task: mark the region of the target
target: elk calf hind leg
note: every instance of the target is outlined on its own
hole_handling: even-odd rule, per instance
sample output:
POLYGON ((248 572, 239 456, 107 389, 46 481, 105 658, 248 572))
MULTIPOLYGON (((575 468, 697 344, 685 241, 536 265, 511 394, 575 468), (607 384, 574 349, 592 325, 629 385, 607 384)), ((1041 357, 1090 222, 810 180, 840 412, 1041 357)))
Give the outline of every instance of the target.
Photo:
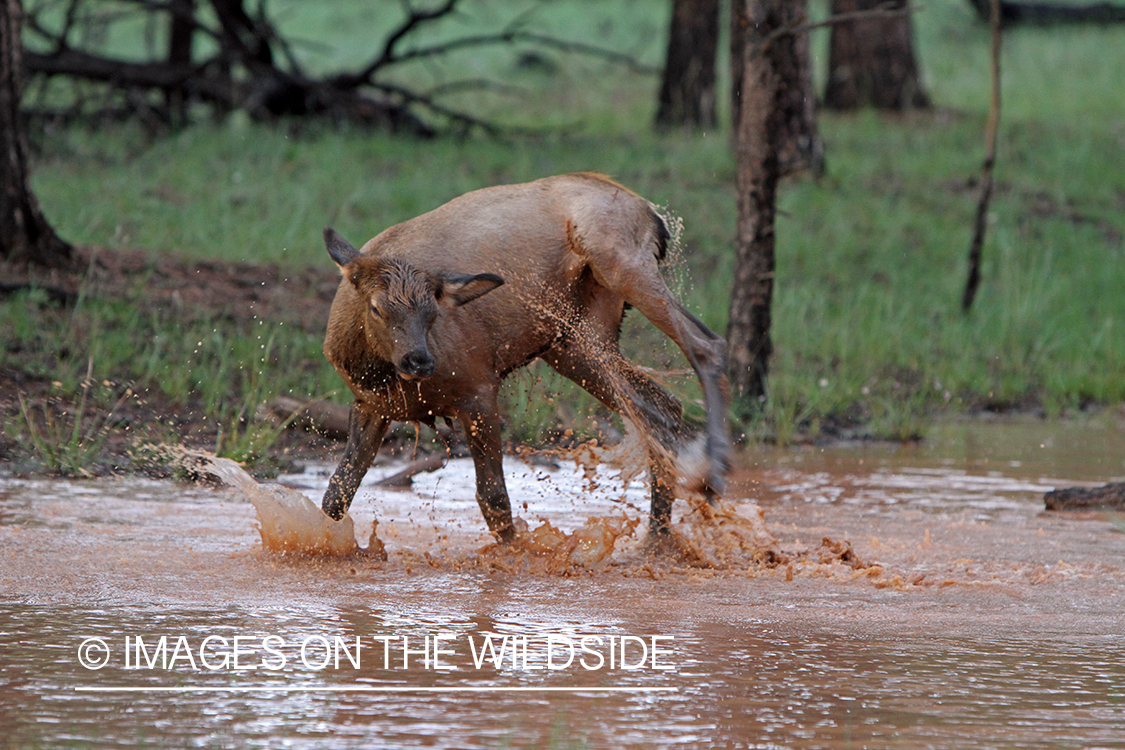
POLYGON ((636 422, 646 434, 651 490, 650 533, 666 534, 670 528, 676 474, 672 462, 679 431, 682 408, 679 401, 649 377, 631 367, 620 355, 615 344, 605 341, 595 344, 585 341, 562 346, 543 354, 541 358, 555 370, 580 386, 613 411, 636 422))
POLYGON ((652 221, 652 229, 642 241, 604 225, 588 233, 575 225, 568 226, 568 239, 571 249, 587 261, 597 283, 635 308, 679 347, 696 373, 701 383, 707 410, 706 454, 708 462, 703 490, 710 500, 721 493, 725 484, 725 475, 730 463, 730 443, 725 382, 727 343, 689 312, 669 290, 659 270, 658 261, 663 255, 661 237, 667 234, 661 219, 650 211, 646 220, 652 221))
POLYGON ((618 291, 627 301, 679 347, 696 373, 702 388, 707 414, 706 441, 706 455, 708 463, 703 491, 711 501, 722 492, 730 460, 730 443, 725 378, 727 347, 725 340, 707 327, 678 302, 667 288, 653 260, 650 272, 618 291))

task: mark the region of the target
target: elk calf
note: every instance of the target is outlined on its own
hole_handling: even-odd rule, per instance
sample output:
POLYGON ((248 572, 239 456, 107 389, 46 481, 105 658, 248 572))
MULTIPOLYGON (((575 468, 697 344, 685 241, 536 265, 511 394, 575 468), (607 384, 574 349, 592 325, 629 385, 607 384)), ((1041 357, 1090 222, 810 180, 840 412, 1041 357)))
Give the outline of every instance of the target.
POLYGON ((707 409, 705 490, 711 496, 721 491, 730 453, 724 386, 727 344, 676 301, 657 270, 670 234, 650 203, 602 175, 573 174, 473 191, 419 217, 387 229, 357 250, 329 228, 325 230, 326 247, 343 274, 330 314, 324 352, 354 394, 346 449, 325 493, 322 508, 331 518, 342 519, 392 420, 432 422, 437 417, 456 418, 463 426, 476 469, 477 500, 491 533, 503 542, 515 535, 502 469, 501 421, 496 400, 503 377, 538 357, 611 408, 638 422, 648 436, 652 501, 650 531, 659 534, 669 529, 676 476, 674 455, 681 436, 680 402, 621 357, 617 344, 626 304, 633 306, 681 348, 701 381, 707 409))

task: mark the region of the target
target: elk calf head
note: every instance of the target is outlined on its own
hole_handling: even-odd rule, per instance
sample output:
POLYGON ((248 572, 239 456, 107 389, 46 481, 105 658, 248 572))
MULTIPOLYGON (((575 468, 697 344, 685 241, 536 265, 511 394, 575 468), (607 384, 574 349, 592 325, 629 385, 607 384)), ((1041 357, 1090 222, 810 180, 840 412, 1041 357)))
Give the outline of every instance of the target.
POLYGON ((505 280, 494 274, 456 275, 428 272, 401 261, 364 255, 329 227, 323 232, 328 252, 366 305, 364 328, 370 345, 395 366, 400 376, 405 379, 427 378, 435 372, 436 364, 429 348, 428 337, 441 307, 452 308, 471 302, 503 284, 505 280))

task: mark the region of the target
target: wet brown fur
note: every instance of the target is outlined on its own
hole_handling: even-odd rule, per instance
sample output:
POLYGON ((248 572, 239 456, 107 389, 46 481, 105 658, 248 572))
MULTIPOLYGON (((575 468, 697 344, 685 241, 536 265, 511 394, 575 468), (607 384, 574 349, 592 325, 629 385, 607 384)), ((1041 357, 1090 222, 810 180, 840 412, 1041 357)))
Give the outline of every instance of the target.
POLYGON ((434 285, 429 277, 399 260, 361 256, 348 265, 347 274, 348 279, 362 298, 370 299, 381 294, 389 308, 383 313, 405 311, 433 304, 435 292, 434 285))
POLYGON ((667 251, 668 230, 649 202, 603 175, 581 173, 474 191, 416 218, 387 229, 355 251, 344 243, 348 258, 329 319, 324 352, 356 396, 347 449, 324 497, 324 512, 342 517, 390 422, 453 417, 464 426, 477 470, 477 498, 492 533, 506 541, 514 532, 501 466, 498 391, 502 377, 538 357, 610 406, 638 421, 654 439, 650 452, 653 475, 653 530, 667 530, 676 474, 670 459, 679 438, 681 408, 677 400, 620 356, 616 342, 626 304, 637 308, 681 347, 703 382, 709 414, 707 454, 711 462, 707 483, 714 492, 721 488, 729 450, 724 393, 725 343, 683 308, 667 289, 656 267, 667 251), (504 284, 458 307, 445 289, 474 274, 499 274, 504 284), (435 369, 430 377, 403 381, 400 359, 411 347, 431 352, 435 369))

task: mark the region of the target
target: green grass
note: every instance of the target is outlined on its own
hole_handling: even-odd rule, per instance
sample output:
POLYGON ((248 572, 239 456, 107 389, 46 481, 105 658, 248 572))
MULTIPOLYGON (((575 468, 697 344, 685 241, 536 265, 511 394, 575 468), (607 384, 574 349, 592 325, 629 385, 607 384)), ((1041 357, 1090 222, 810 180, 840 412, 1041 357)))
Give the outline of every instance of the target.
MULTIPOLYGON (((783 440, 858 421, 873 436, 904 438, 918 435, 936 413, 1042 406, 1051 415, 1086 405, 1125 402, 1125 90, 1116 79, 1125 67, 1125 29, 1066 28, 1013 30, 1004 37, 1004 102, 996 190, 984 252, 984 280, 972 316, 959 313, 987 99, 987 32, 961 0, 933 0, 915 15, 920 62, 936 107, 932 112, 901 116, 823 114, 819 124, 827 146, 828 174, 819 181, 789 180, 780 194, 771 402, 751 435, 783 440)), ((33 183, 45 210, 62 234, 77 243, 237 260, 273 261, 295 268, 328 265, 319 230, 330 223, 355 243, 471 189, 573 170, 605 171, 684 219, 683 242, 668 270, 677 290, 706 323, 724 332, 734 237, 734 169, 726 132, 656 135, 649 131, 657 81, 598 61, 561 58, 556 73, 514 69, 514 49, 476 55, 470 72, 515 82, 523 94, 466 98, 458 104, 520 124, 550 126, 542 135, 417 141, 347 128, 264 126, 234 118, 154 139, 129 126, 41 133, 33 183)), ((197 394, 216 419, 234 423, 270 391, 315 396, 340 387, 322 363, 312 336, 201 325, 187 337, 161 337, 174 319, 132 319, 129 312, 105 310, 49 328, 9 301, 0 306, 0 324, 51 349, 55 342, 83 338, 68 360, 37 359, 42 373, 74 384, 89 357, 106 377, 120 370, 171 394, 197 394)), ((654 0, 595 3, 574 1, 545 4, 532 19, 550 33, 630 50, 647 63, 659 65, 667 3, 654 0)), ((507 393, 512 435, 535 441, 572 417, 577 425, 591 406, 576 390, 539 371, 517 378, 507 393)), ((313 56, 322 69, 364 58, 364 49, 337 29, 361 27, 368 4, 340 3, 330 13, 358 15, 348 26, 320 17, 335 36, 313 56)), ((626 347, 639 359, 674 368, 684 363, 643 325, 629 319, 626 347)), ((512 17, 528 4, 512 1, 475 4, 470 24, 512 17)), ((308 5, 277 3, 280 12, 321 40, 308 5)), ((813 45, 823 66, 826 33, 819 31, 813 45)), ((687 386, 678 389, 690 403, 699 396, 687 386)), ((402 75, 440 76, 441 68, 402 75)))
POLYGON ((215 438, 208 448, 223 456, 252 464, 266 458, 282 427, 255 419, 258 408, 280 394, 300 398, 327 397, 343 388, 321 355, 322 335, 267 321, 241 323, 222 318, 187 321, 173 312, 145 310, 124 300, 82 299, 74 309, 62 310, 45 304, 39 293, 16 294, 0 305, 0 328, 8 332, 9 347, 0 351, 0 365, 16 368, 52 383, 39 404, 20 401, 22 423, 14 435, 48 470, 80 476, 95 459, 109 432, 116 427, 110 418, 127 401, 155 400, 169 406, 164 422, 128 424, 133 439, 156 443, 177 439, 185 424, 215 438))
POLYGON ((78 401, 72 410, 45 403, 29 405, 22 395, 18 397, 22 422, 14 432, 17 438, 25 437, 32 451, 45 468, 64 476, 91 477, 90 466, 99 458, 106 441, 117 406, 128 396, 128 392, 122 394, 108 410, 90 402, 90 392, 96 385, 88 381, 83 383, 78 401))

